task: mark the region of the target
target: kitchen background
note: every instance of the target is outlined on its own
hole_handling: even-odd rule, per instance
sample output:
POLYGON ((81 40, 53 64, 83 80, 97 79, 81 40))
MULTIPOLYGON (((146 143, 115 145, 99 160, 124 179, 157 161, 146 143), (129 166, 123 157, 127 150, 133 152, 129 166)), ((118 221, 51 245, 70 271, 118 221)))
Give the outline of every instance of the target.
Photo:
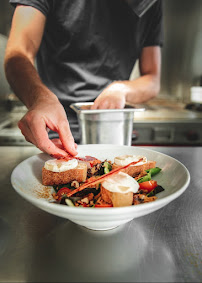
MULTIPOLYGON (((142 114, 137 115, 134 120, 133 144, 155 144, 202 145, 202 109, 200 101, 193 103, 190 99, 190 87, 202 85, 202 0, 163 0, 164 20, 164 45, 162 49, 162 66, 161 89, 160 93, 157 99, 145 105, 146 111, 142 114)), ((16 121, 25 110, 21 103, 15 99, 9 86, 6 81, 3 68, 3 64, 4 52, 13 12, 13 9, 8 0, 1 0, 0 7, 0 111, 0 145, 9 144, 26 144, 16 126, 16 121)), ((138 67, 137 63, 132 73, 131 78, 138 76, 138 67)))

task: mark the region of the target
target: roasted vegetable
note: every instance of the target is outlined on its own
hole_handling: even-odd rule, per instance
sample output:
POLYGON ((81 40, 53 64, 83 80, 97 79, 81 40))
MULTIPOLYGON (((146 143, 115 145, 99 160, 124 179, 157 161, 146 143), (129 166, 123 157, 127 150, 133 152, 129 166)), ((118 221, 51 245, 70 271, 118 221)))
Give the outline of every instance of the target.
POLYGON ((112 169, 112 166, 109 162, 105 161, 104 164, 104 174, 105 174, 109 173, 112 169))
POLYGON ((147 174, 144 176, 138 179, 137 180, 138 183, 147 182, 145 181, 150 181, 152 176, 153 176, 157 174, 161 171, 161 168, 157 167, 153 168, 152 168, 148 170, 146 170, 147 174))
POLYGON ((158 185, 152 190, 152 191, 147 194, 147 197, 152 197, 161 192, 165 190, 164 189, 162 186, 158 185))
POLYGON ((153 176, 157 174, 161 171, 161 168, 157 167, 153 168, 152 168, 148 170, 146 170, 146 172, 151 174, 151 176, 153 176))

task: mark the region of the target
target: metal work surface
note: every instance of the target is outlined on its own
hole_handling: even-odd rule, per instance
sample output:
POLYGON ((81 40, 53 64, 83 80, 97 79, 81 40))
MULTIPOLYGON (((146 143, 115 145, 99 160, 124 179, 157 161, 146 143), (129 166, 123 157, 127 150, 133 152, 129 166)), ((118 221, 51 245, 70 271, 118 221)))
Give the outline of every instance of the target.
POLYGON ((101 232, 88 230, 61 218, 49 214, 35 207, 23 199, 15 192, 10 183, 10 175, 15 166, 25 159, 39 152, 34 146, 26 147, 0 147, 1 162, 0 167, 1 171, 0 180, 0 282, 202 282, 202 176, 201 171, 202 147, 148 147, 151 149, 165 153, 181 161, 189 169, 191 176, 191 183, 183 195, 163 208, 153 213, 134 220, 113 230, 101 232))

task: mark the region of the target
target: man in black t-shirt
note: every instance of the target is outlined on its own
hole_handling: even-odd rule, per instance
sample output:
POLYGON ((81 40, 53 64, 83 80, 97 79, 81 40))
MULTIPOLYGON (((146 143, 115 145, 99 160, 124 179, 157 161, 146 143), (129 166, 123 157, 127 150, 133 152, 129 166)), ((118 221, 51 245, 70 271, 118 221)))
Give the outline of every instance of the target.
POLYGON ((162 5, 161 0, 31 0, 9 0, 16 7, 13 18, 5 59, 5 69, 8 81, 16 94, 28 108, 26 115, 19 121, 19 126, 26 139, 37 146, 41 150, 50 154, 65 155, 67 151, 74 155, 76 154, 76 145, 69 126, 72 118, 69 106, 72 102, 94 101, 93 109, 102 109, 123 108, 126 102, 133 103, 141 103, 157 95, 160 87, 160 65, 161 61, 160 48, 162 44, 162 5), (129 81, 130 74, 137 58, 139 59, 140 71, 141 76, 137 80, 129 81), (48 138, 47 128, 58 133, 65 151, 57 144, 48 138), (35 68, 35 58, 37 67, 35 68))

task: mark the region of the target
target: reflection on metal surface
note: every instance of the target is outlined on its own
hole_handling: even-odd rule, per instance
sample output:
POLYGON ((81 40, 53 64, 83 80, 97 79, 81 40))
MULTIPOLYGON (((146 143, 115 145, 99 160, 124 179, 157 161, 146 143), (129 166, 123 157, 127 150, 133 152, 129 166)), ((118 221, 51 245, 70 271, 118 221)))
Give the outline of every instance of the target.
POLYGON ((27 272, 27 281, 34 280, 38 278, 42 281, 57 280, 57 278, 62 278, 67 282, 126 282, 134 282, 167 281, 172 281, 175 276, 175 267, 171 252, 165 244, 157 236, 152 244, 149 238, 149 233, 144 225, 133 222, 109 231, 101 232, 88 230, 69 222, 64 223, 57 228, 57 230, 52 233, 41 242, 37 249, 33 251, 32 261, 30 263, 31 268, 27 272), (39 265, 43 262, 47 263, 39 272, 39 265), (158 241, 158 248, 157 248, 154 241, 158 241), (151 261, 151 257, 156 259, 151 261), (36 270, 39 273, 36 275, 36 270))

